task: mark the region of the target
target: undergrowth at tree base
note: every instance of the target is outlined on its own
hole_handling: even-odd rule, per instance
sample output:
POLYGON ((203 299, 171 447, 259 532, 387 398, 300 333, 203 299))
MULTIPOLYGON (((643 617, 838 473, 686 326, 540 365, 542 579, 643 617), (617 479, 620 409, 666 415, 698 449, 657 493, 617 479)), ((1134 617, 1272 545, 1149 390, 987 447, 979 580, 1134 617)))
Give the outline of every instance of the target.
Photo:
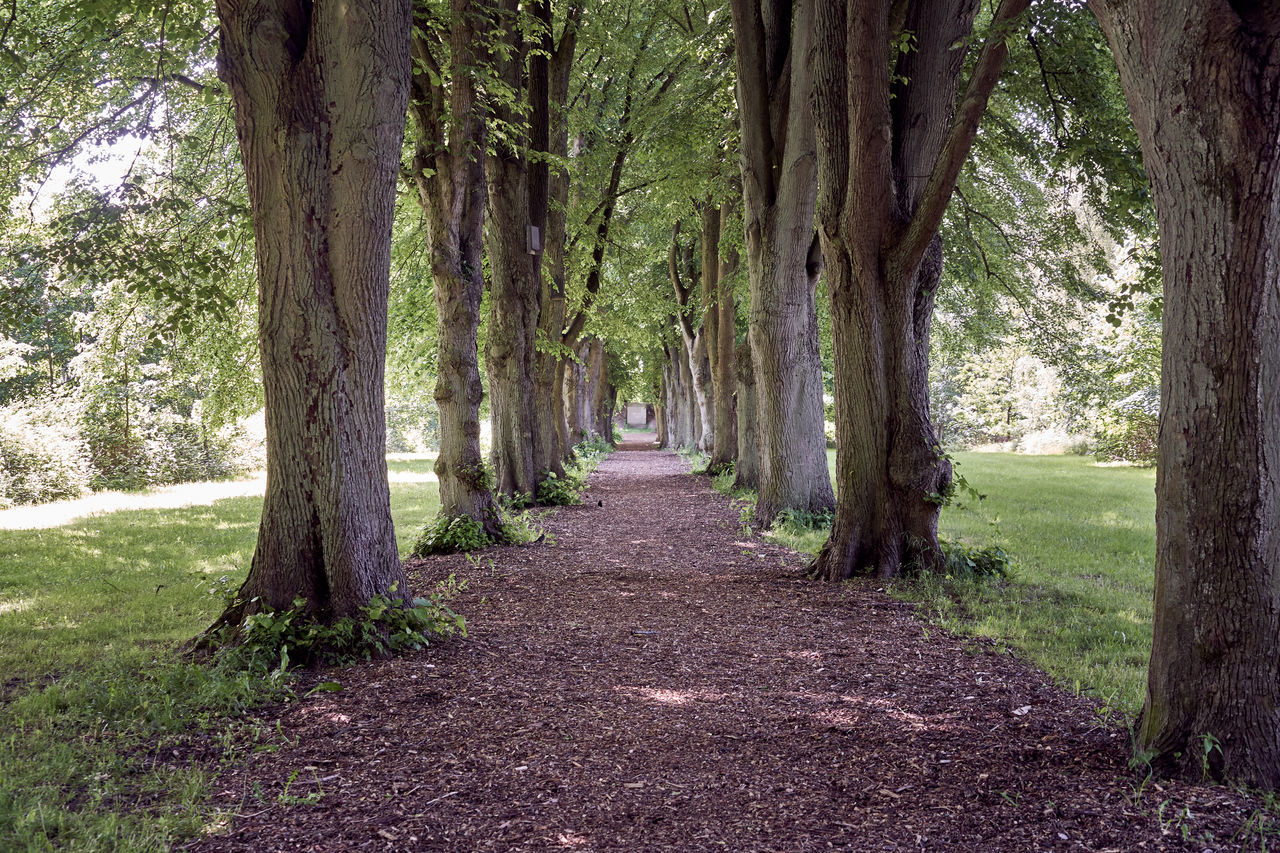
POLYGON ((441 515, 421 529, 411 550, 411 555, 420 558, 473 551, 496 545, 516 545, 542 539, 545 534, 528 508, 534 504, 545 507, 574 505, 581 504, 581 494, 586 489, 588 477, 614 448, 599 436, 592 435, 575 447, 572 460, 565 464, 563 477, 549 471, 544 473, 533 498, 527 495, 502 496, 500 500, 500 518, 496 526, 503 532, 497 536, 491 534, 479 520, 464 515, 454 516, 441 515))
MULTIPOLYGON (((465 621, 448 603, 464 586, 451 576, 430 593, 407 604, 394 596, 375 596, 357 617, 322 623, 309 616, 302 598, 287 610, 258 612, 246 618, 235 633, 235 641, 200 659, 167 651, 152 657, 141 651, 126 652, 85 669, 56 677, 49 684, 5 685, 6 700, 0 707, 0 768, 0 850, 161 850, 206 832, 223 820, 207 803, 209 778, 217 771, 209 750, 225 766, 248 750, 277 749, 270 731, 253 722, 236 720, 268 703, 298 701, 293 673, 299 664, 345 664, 422 648, 430 642, 456 634, 465 636, 465 621)), ((327 680, 310 692, 340 690, 341 683, 327 680)))
POLYGON ((425 648, 433 640, 457 634, 466 637, 465 618, 451 609, 448 603, 466 587, 451 574, 429 594, 406 602, 396 596, 394 586, 390 596, 376 595, 360 609, 359 616, 327 620, 309 612, 306 599, 295 598, 290 608, 277 610, 262 609, 248 616, 241 625, 228 632, 228 643, 218 653, 226 663, 252 671, 286 671, 292 666, 328 665, 341 666, 425 648))

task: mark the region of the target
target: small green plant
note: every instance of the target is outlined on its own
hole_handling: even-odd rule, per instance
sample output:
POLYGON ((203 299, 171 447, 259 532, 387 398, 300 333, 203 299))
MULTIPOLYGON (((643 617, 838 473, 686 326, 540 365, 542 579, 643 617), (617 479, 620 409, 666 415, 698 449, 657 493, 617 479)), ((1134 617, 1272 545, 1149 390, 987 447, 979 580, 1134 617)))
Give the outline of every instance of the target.
POLYGON ((325 794, 322 786, 318 779, 316 782, 317 790, 308 793, 300 796, 291 793, 291 789, 298 776, 300 771, 293 770, 286 781, 284 789, 277 797, 277 802, 283 805, 314 805, 319 803, 323 798, 325 794))
POLYGON ((614 446, 602 436, 592 433, 588 433, 585 439, 574 447, 574 452, 579 458, 586 457, 596 457, 601 458, 614 451, 614 446))
POLYGON ((223 653, 230 660, 250 671, 269 671, 277 677, 295 665, 317 663, 341 665, 425 647, 434 638, 460 633, 465 636, 465 619, 447 605, 465 586, 451 575, 429 595, 408 601, 376 594, 357 616, 324 621, 307 612, 305 599, 296 598, 291 608, 280 610, 263 610, 249 616, 239 630, 239 643, 223 653))
POLYGON ((502 516, 502 525, 504 536, 503 544, 518 545, 546 541, 546 533, 539 523, 539 516, 531 510, 521 512, 503 511, 502 516))
POLYGON ((1207 732, 1201 735, 1201 753, 1199 757, 1202 774, 1202 782, 1208 780, 1211 775, 1217 775, 1217 766, 1221 764, 1222 756, 1220 741, 1211 733, 1207 732), (1215 763, 1213 756, 1216 751, 1218 757, 1215 763))
POLYGON ((463 515, 449 516, 441 514, 431 523, 424 526, 420 532, 411 551, 412 556, 421 558, 435 555, 457 553, 480 549, 497 543, 495 539, 487 533, 482 523, 472 517, 463 515))
POLYGON ((536 497, 537 503, 546 506, 557 506, 576 505, 581 502, 580 496, 585 486, 585 476, 570 468, 561 476, 549 471, 538 485, 536 497))
POLYGON ((944 561, 946 574, 954 578, 989 577, 1009 578, 1013 570, 1013 562, 1007 553, 998 545, 980 547, 954 541, 941 540, 940 545, 944 561))

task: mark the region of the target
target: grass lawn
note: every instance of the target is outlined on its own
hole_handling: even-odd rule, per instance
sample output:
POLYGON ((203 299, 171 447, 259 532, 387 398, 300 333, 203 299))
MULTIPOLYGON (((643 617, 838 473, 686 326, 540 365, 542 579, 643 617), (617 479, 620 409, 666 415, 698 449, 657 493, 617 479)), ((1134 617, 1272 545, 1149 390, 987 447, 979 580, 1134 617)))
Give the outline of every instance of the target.
POLYGON ((1030 456, 996 453, 956 453, 957 470, 986 498, 976 506, 945 508, 941 521, 941 535, 977 546, 1000 544, 1016 563, 1015 573, 1007 582, 920 581, 896 583, 894 593, 920 603, 929 617, 959 632, 993 638, 1033 660, 1070 689, 1094 691, 1111 708, 1132 715, 1140 711, 1151 644, 1155 527, 1154 469, 1101 466, 1081 456, 1030 456))
MULTIPOLYGON (((209 505, 163 510, 132 510, 109 513, 55 527, 31 530, 0 530, 0 673, 4 682, 50 675, 126 652, 180 643, 192 637, 216 618, 222 603, 221 586, 239 586, 251 560, 262 502, 258 497, 224 499, 209 505)), ((420 525, 438 510, 438 487, 429 478, 432 458, 397 458, 389 460, 392 511, 400 553, 406 553, 420 525)))
MULTIPOLYGON (((254 704, 288 696, 278 679, 176 660, 170 651, 205 628, 221 610, 224 588, 233 592, 245 575, 256 537, 262 498, 244 497, 178 509, 118 511, 37 530, 0 530, 0 733, 0 850, 160 850, 200 832, 214 819, 204 804, 207 780, 198 768, 157 762, 165 742, 195 729, 214 732, 229 758, 242 749, 271 748, 273 735, 234 719, 254 704)), ((395 457, 389 460, 392 512, 401 553, 406 553, 418 528, 438 509, 438 488, 430 475, 431 459, 395 457)))

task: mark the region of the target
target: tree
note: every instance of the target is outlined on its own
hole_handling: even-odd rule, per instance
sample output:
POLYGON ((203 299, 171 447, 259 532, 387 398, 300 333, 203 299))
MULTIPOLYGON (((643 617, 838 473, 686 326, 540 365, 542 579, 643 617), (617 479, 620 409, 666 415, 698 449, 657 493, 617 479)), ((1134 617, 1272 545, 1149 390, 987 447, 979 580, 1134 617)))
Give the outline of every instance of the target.
POLYGON ((441 446, 434 469, 440 482, 441 519, 467 517, 482 526, 487 536, 503 539, 501 520, 486 475, 479 442, 479 409, 483 394, 478 361, 477 338, 484 284, 482 260, 485 193, 484 165, 485 127, 474 78, 479 60, 475 43, 484 19, 473 0, 451 0, 446 17, 436 16, 431 5, 419 1, 416 11, 418 22, 412 41, 413 63, 411 113, 415 130, 410 171, 426 220, 437 314, 438 360, 434 396, 440 411, 441 446))
POLYGON ((1157 544, 1153 646, 1145 705, 1137 727, 1138 749, 1156 752, 1158 766, 1199 773, 1202 755, 1213 772, 1272 789, 1280 785, 1280 465, 1280 410, 1274 397, 1280 365, 1280 309, 1275 260, 1280 234, 1280 11, 1275 4, 1200 0, 1090 0, 1110 43, 1142 147, 1159 223, 1165 298, 1157 487, 1157 544))
POLYGON ((813 116, 809 108, 814 2, 761 3, 757 0, 734 0, 731 4, 736 38, 746 252, 751 286, 750 335, 757 398, 755 445, 758 453, 759 491, 755 521, 767 527, 782 509, 817 511, 830 509, 835 502, 827 469, 822 400, 823 391, 816 322, 815 293, 822 262, 813 223, 818 174, 814 158, 813 116))
MULTIPOLYGON (((707 466, 708 473, 718 474, 736 461, 739 453, 736 396, 738 378, 736 350, 736 312, 735 289, 740 256, 736 247, 726 248, 719 245, 708 261, 704 248, 704 264, 715 262, 718 266, 714 289, 708 299, 708 321, 715 329, 712 364, 714 396, 714 425, 713 444, 707 466)), ((731 218, 737 214, 731 199, 719 208, 720 219, 716 231, 718 243, 731 228, 731 218)))
POLYGON ((936 519, 951 483, 951 466, 941 453, 928 411, 929 332, 942 268, 941 222, 1006 54, 1005 40, 1008 24, 1025 10, 1029 0, 1001 0, 959 106, 955 98, 979 3, 975 0, 895 3, 887 0, 875 3, 818 3, 813 110, 818 117, 819 226, 830 294, 834 350, 838 501, 832 532, 815 565, 816 574, 834 581, 862 571, 895 576, 905 563, 940 564, 936 519), (912 47, 894 52, 909 36, 912 47))
POLYGON ((487 61, 491 75, 486 88, 490 144, 486 159, 489 223, 486 233, 490 277, 490 307, 486 350, 493 442, 491 455, 497 493, 532 499, 547 468, 539 469, 534 455, 542 446, 534 396, 535 344, 541 306, 541 249, 529 246, 533 231, 545 235, 548 203, 548 167, 545 156, 549 143, 548 56, 544 47, 550 9, 548 0, 534 2, 542 18, 522 21, 519 0, 502 0, 493 4, 495 30, 487 61), (541 155, 536 162, 530 162, 529 151, 541 155), (529 51, 531 39, 536 40, 538 49, 529 51), (527 25, 536 31, 527 37, 527 25))
POLYGON ((540 474, 546 470, 560 478, 564 476, 563 462, 569 451, 563 392, 566 350, 559 344, 565 323, 567 292, 566 247, 569 174, 567 167, 569 125, 566 109, 573 61, 577 48, 579 5, 570 5, 559 38, 554 40, 550 3, 540 3, 537 9, 545 26, 541 48, 549 56, 548 79, 548 129, 547 148, 554 166, 548 163, 548 198, 544 246, 541 305, 538 321, 534 375, 534 398, 538 445, 535 449, 535 466, 540 474))
POLYGON ((715 254, 719 239, 719 211, 707 202, 703 215, 702 246, 702 265, 700 271, 694 264, 695 240, 683 246, 680 241, 681 222, 677 221, 673 229, 669 258, 669 275, 678 304, 675 315, 677 328, 681 335, 684 357, 688 363, 680 368, 688 373, 694 422, 693 443, 701 451, 711 450, 714 424, 714 397, 712 387, 712 370, 709 355, 713 345, 709 338, 715 324, 708 324, 702 310, 703 302, 691 298, 698 294, 697 281, 700 277, 704 290, 709 277, 714 290, 716 273, 715 254))
POLYGON ((404 597, 407 592, 391 521, 384 447, 383 379, 392 218, 409 83, 409 2, 321 1, 306 6, 275 0, 218 0, 222 47, 219 69, 232 94, 253 219, 260 300, 259 336, 267 423, 267 486, 256 551, 238 601, 221 616, 219 624, 235 625, 256 608, 288 608, 300 596, 315 618, 351 617, 376 594, 404 597))

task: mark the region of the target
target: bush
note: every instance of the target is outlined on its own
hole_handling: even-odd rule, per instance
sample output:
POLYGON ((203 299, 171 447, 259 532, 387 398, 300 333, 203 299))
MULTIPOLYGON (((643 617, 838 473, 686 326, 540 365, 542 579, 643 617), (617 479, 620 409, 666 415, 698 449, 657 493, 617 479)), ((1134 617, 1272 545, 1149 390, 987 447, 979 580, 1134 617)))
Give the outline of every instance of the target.
POLYGON ((38 404, 17 405, 0 408, 0 507, 22 504, 32 504, 81 496, 89 489, 91 476, 87 446, 77 431, 77 421, 68 402, 51 400, 38 404))
POLYGON ((240 643, 225 654, 227 659, 252 672, 272 670, 286 671, 294 664, 348 665, 355 662, 423 648, 433 639, 459 633, 466 637, 465 620, 448 606, 449 601, 466 586, 451 575, 428 596, 416 598, 408 605, 397 598, 375 595, 361 610, 358 618, 347 617, 329 622, 318 621, 306 613, 306 600, 297 597, 290 609, 275 611, 264 610, 249 616, 240 628, 240 643))
POLYGON ((547 472, 545 478, 537 485, 536 503, 546 506, 563 506, 579 504, 581 492, 585 487, 585 476, 572 469, 568 469, 563 476, 558 476, 553 472, 547 472))
POLYGON ((954 578, 979 577, 1009 577, 1013 567, 1011 559, 999 546, 977 547, 958 542, 942 540, 940 544, 944 560, 947 575, 954 578))
POLYGON ((435 521, 423 527, 419 533, 411 552, 412 556, 420 558, 430 556, 470 551, 496 544, 494 538, 487 533, 480 522, 468 516, 450 516, 440 515, 435 521))

